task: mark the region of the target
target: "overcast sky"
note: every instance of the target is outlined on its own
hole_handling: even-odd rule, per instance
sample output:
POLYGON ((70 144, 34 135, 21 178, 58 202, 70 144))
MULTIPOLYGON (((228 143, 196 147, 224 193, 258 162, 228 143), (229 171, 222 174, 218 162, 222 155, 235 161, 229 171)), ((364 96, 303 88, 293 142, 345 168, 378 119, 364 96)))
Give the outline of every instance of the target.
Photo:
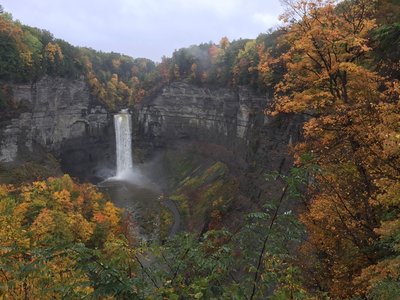
POLYGON ((254 38, 259 34, 278 24, 278 15, 283 11, 278 0, 95 0, 0 0, 4 10, 10 13, 24 24, 49 30, 57 38, 63 39, 76 46, 85 46, 108 52, 113 51, 136 57, 144 57, 159 61, 163 55, 170 56, 175 49, 210 41, 219 42, 221 37, 226 36, 231 40, 242 38, 254 38))

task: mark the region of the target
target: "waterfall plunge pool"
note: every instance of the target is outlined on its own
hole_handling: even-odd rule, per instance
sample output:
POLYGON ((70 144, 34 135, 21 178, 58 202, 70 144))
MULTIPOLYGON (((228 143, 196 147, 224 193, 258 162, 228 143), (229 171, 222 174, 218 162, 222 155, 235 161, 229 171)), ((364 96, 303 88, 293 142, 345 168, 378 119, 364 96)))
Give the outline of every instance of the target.
POLYGON ((116 206, 125 209, 126 213, 131 215, 138 226, 139 224, 139 236, 144 239, 151 239, 156 238, 157 232, 158 222, 161 207, 160 203, 161 189, 149 180, 143 173, 138 166, 134 166, 132 158, 132 126, 131 115, 126 108, 114 116, 114 120, 116 141, 116 175, 106 179, 98 184, 99 189, 110 198, 116 206))

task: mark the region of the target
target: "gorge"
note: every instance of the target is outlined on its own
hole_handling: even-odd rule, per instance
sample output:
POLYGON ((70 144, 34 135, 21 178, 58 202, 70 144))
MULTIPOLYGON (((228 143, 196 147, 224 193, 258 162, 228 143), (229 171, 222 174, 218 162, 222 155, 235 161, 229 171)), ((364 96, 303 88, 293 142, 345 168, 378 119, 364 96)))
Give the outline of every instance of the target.
MULTIPOLYGON (((242 205, 250 207, 269 197, 279 194, 280 187, 265 181, 262 174, 273 172, 287 172, 292 164, 287 151, 288 145, 298 139, 301 121, 288 115, 276 118, 266 117, 263 113, 263 109, 267 104, 265 97, 259 96, 246 87, 240 87, 236 90, 225 88, 213 88, 201 87, 181 82, 175 82, 165 87, 157 94, 134 107, 131 116, 125 112, 113 115, 92 98, 84 81, 46 77, 32 85, 12 85, 12 96, 24 111, 8 119, 2 121, 1 129, 0 160, 3 165, 12 169, 22 162, 43 159, 49 152, 60 161, 62 170, 83 181, 90 181, 96 183, 112 176, 116 166, 117 178, 126 170, 132 169, 132 162, 129 156, 131 141, 120 139, 126 129, 132 127, 133 157, 137 164, 144 166, 144 175, 170 193, 178 187, 170 182, 174 175, 182 180, 187 176, 176 168, 180 161, 186 157, 189 161, 196 161, 189 174, 199 168, 206 170, 216 162, 221 162, 228 170, 224 176, 236 178, 240 181, 239 192, 248 201, 242 201, 242 205), (172 163, 173 168, 165 168, 166 163, 172 163), (115 156, 116 151, 122 156, 115 156)), ((207 214, 203 212, 195 226, 200 230, 206 224, 207 214)))
MULTIPOLYGON (((76 47, 44 30, 24 25, 0 7, 0 299, 365 299, 394 300, 400 295, 400 193, 400 51, 400 5, 394 0, 362 1, 296 0, 283 2, 285 9, 281 26, 260 34, 255 38, 203 43, 179 49, 157 62, 113 52, 107 53, 84 47, 76 47)), ((130 41, 141 43, 134 35, 130 41)))
MULTIPOLYGON (((224 88, 204 88, 184 83, 176 82, 164 88, 160 93, 136 106, 132 116, 132 134, 134 159, 139 162, 148 161, 163 149, 194 142, 220 146, 228 155, 215 152, 209 154, 241 170, 250 169, 252 163, 262 167, 257 172, 263 172, 289 168, 290 164, 287 153, 287 146, 298 138, 300 122, 289 115, 278 118, 267 117, 261 112, 266 104, 265 98, 256 95, 247 88, 241 87, 236 91, 224 88)), ((115 158, 115 138, 113 115, 91 96, 84 81, 47 77, 32 85, 12 85, 13 98, 25 110, 15 117, 2 121, 1 131, 0 160, 2 164, 12 165, 37 155, 49 152, 59 158, 65 171, 83 180, 96 181, 103 179, 113 170, 115 165, 131 168, 131 163, 123 157, 115 158)), ((118 117, 128 123, 127 115, 115 116, 115 124, 119 135, 118 117)), ((118 144, 128 152, 130 141, 118 144)))

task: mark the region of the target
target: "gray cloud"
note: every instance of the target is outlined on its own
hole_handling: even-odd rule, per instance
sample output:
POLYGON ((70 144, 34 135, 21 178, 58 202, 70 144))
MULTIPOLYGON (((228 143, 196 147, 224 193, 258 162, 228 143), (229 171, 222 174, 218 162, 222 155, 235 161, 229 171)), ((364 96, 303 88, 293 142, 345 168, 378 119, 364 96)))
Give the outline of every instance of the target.
POLYGON ((254 38, 260 33, 264 32, 278 23, 278 16, 282 11, 278 0, 122 0, 107 1, 103 0, 90 1, 80 0, 3 0, 2 4, 5 10, 25 24, 49 30, 58 38, 64 39, 74 45, 91 47, 98 50, 119 52, 136 57, 146 57, 158 61, 164 55, 170 56, 175 49, 210 41, 218 42, 222 36, 226 36, 231 40, 241 38, 254 38))

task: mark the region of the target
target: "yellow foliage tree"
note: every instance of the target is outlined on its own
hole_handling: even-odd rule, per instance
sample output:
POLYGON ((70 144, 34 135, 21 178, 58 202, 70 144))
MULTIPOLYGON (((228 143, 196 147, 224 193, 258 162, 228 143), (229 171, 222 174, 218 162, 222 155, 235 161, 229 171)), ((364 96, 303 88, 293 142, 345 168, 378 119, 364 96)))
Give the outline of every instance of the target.
POLYGON ((65 175, 61 178, 51 178, 46 181, 40 181, 18 188, 11 186, 0 186, 0 283, 2 287, 0 293, 0 299, 51 299, 72 298, 76 299, 86 297, 92 293, 94 288, 90 286, 91 280, 81 267, 78 267, 79 255, 71 249, 80 243, 84 243, 89 246, 94 238, 95 228, 102 228, 102 234, 108 237, 108 243, 117 243, 115 236, 119 231, 120 221, 120 211, 110 202, 105 201, 103 196, 92 186, 87 184, 79 185, 73 182, 69 176, 65 175), (91 216, 98 214, 104 215, 104 220, 97 220, 91 216), (108 226, 98 227, 99 222, 108 226))
MULTIPOLYGON (((374 264, 387 254, 379 247, 377 230, 385 203, 384 197, 398 194, 390 187, 400 180, 398 137, 400 132, 398 124, 398 91, 388 86, 397 86, 397 82, 388 80, 365 67, 370 52, 369 41, 370 33, 376 26, 374 15, 374 2, 364 0, 343 2, 336 5, 336 1, 326 0, 311 1, 300 0, 296 1, 284 1, 288 8, 282 18, 288 24, 287 33, 282 37, 290 48, 279 59, 286 69, 283 80, 275 86, 276 103, 272 113, 301 113, 307 118, 304 127, 304 141, 294 148, 299 162, 313 169, 309 186, 310 200, 301 218, 309 233, 308 242, 303 245, 302 252, 308 259, 302 262, 304 270, 310 271, 310 285, 327 290, 334 298, 345 298, 357 294, 364 295, 367 291, 359 286, 358 277, 364 269, 374 264)), ((264 57, 262 66, 267 73, 278 61, 264 57)))
POLYGON ((57 61, 62 61, 64 56, 60 47, 57 43, 48 43, 45 48, 45 55, 48 60, 52 63, 54 63, 57 61))

